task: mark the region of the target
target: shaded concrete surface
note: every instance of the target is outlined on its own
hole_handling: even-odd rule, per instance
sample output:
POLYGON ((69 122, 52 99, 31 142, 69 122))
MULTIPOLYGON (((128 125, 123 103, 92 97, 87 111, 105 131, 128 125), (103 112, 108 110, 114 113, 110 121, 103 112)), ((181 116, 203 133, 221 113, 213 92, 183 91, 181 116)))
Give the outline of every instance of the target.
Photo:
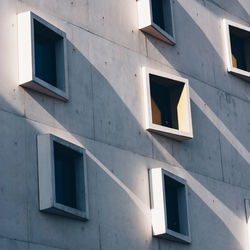
POLYGON ((172 47, 137 30, 137 18, 136 1, 99 1, 75 0, 70 1, 10 0, 2 0, 0 4, 0 29, 2 33, 0 41, 0 92, 0 160, 0 249, 19 249, 50 250, 54 249, 121 250, 152 250, 173 249, 212 250, 216 249, 239 250, 248 249, 248 236, 243 199, 250 196, 249 140, 250 136, 250 84, 226 73, 220 20, 225 17, 244 22, 248 21, 245 14, 250 12, 247 2, 229 1, 232 8, 222 6, 224 1, 174 1, 174 16, 176 27, 177 45, 172 47), (38 199, 38 188, 36 134, 51 133, 87 148, 90 221, 84 222, 39 212, 38 199), (31 10, 66 32, 68 41, 67 47, 69 62, 69 85, 70 101, 64 103, 36 92, 18 87, 17 40, 17 24, 16 13, 31 10), (189 79, 191 88, 191 104, 194 133, 194 139, 184 142, 177 142, 162 136, 146 132, 144 128, 144 104, 142 90, 141 66, 147 66, 185 77, 189 79), (188 245, 152 238, 149 192, 148 169, 161 167, 186 179, 189 187, 190 222, 192 238, 192 243, 188 245))

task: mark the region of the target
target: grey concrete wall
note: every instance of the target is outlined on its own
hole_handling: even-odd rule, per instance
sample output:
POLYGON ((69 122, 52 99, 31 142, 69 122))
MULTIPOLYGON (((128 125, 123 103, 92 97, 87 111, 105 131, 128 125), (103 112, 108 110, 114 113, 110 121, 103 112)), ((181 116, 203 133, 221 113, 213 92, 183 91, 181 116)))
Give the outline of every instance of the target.
POLYGON ((174 0, 174 18, 177 44, 173 47, 139 31, 138 26, 136 0, 0 0, 0 9, 0 186, 0 249, 7 250, 17 249, 46 250, 63 249, 78 250, 177 250, 189 249, 194 250, 244 250, 249 249, 244 203, 244 198, 250 198, 250 84, 227 73, 225 65, 225 56, 221 20, 227 18, 250 26, 250 5, 248 0, 174 0), (39 212, 36 137, 40 133, 51 133, 88 148, 88 174, 90 219, 87 223, 79 221, 39 212), (57 100, 18 86, 17 14, 27 10, 33 11, 67 33, 68 45, 69 92, 70 100, 66 103, 57 100), (146 132, 143 127, 144 121, 144 106, 142 90, 141 66, 148 66, 188 78, 191 86, 191 101, 194 135, 194 139, 183 142, 177 142, 162 136, 146 132), (148 168, 162 167, 186 179, 189 186, 190 223, 192 236, 192 244, 188 245, 152 238, 148 175, 148 168))

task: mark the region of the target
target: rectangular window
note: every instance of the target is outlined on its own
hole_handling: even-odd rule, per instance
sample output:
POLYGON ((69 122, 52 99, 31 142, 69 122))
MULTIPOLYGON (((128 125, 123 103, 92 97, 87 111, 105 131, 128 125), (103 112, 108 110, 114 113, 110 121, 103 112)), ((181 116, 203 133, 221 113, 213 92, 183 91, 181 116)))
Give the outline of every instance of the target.
POLYGON ((40 210, 70 217, 82 219, 83 220, 88 219, 87 193, 86 176, 86 171, 85 150, 77 146, 52 135, 38 135, 38 164, 39 176, 40 210), (52 179, 51 183, 48 182, 52 179))
POLYGON ((250 56, 248 53, 250 50, 250 32, 247 32, 243 30, 238 29, 232 26, 229 26, 230 36, 231 45, 232 57, 233 67, 239 68, 239 69, 247 71, 250 71, 250 64, 249 66, 250 60, 250 56))
POLYGON ((178 104, 184 85, 183 83, 179 83, 157 76, 150 74, 150 88, 151 98, 152 118, 152 122, 156 124, 171 128, 178 129, 179 128, 178 123, 178 113, 177 108, 178 104))
POLYGON ((172 14, 171 11, 171 0, 151 0, 153 17, 153 22, 159 26, 159 27, 165 31, 170 35, 173 36, 172 14))
POLYGON ((170 44, 171 45, 175 45, 175 38, 173 18, 173 11, 172 0, 138 0, 137 2, 139 21, 139 29, 149 34, 170 44))
POLYGON ((38 16, 31 12, 26 12, 18 15, 18 33, 19 55, 19 77, 20 85, 37 91, 50 96, 66 101, 68 100, 68 80, 67 61, 66 38, 66 34, 51 24, 47 22, 38 16))
POLYGON ((224 19, 225 37, 225 41, 227 60, 227 67, 229 72, 245 80, 250 81, 250 27, 244 26, 224 19))
POLYGON ((34 19, 35 47, 35 75, 43 80, 56 87, 56 80, 57 82, 56 75, 56 50, 55 52, 56 44, 56 40, 60 40, 63 38, 58 35, 55 35, 51 30, 42 24, 35 20, 34 19))
POLYGON ((191 238, 188 214, 187 189, 187 185, 185 180, 161 168, 150 169, 150 180, 152 207, 151 206, 152 217, 153 235, 162 238, 189 243, 191 242, 191 238))
POLYGON ((188 235, 188 230, 187 226, 188 224, 186 210, 182 208, 186 206, 185 185, 166 175, 164 175, 165 191, 165 203, 167 215, 167 221, 168 229, 181 234, 188 235))
POLYGON ((189 139, 193 137, 192 126, 190 103, 189 90, 188 80, 183 78, 162 72, 157 71, 149 68, 143 68, 144 80, 146 116, 146 129, 150 131, 165 135, 174 139, 181 140, 189 139))
POLYGON ((79 197, 84 194, 84 179, 81 180, 80 176, 84 176, 83 167, 82 154, 60 144, 54 141, 54 154, 55 174, 55 178, 56 202, 79 210, 84 210, 85 205, 79 197))

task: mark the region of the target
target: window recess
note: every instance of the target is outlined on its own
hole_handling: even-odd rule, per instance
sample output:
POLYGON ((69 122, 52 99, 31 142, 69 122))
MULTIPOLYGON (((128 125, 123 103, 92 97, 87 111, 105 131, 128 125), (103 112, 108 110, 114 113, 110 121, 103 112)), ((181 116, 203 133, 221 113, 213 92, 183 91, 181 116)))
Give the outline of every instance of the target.
POLYGON ((243 80, 250 81, 250 27, 245 26, 228 20, 224 20, 225 41, 226 55, 226 60, 228 72, 243 79, 243 80))
POLYGON ((68 80, 67 59, 66 38, 66 34, 62 31, 38 16, 29 11, 18 14, 18 41, 19 63, 19 85, 59 99, 64 101, 68 101, 68 80))
POLYGON ((189 221, 188 204, 187 185, 185 180, 161 168, 157 168, 149 170, 150 178, 150 184, 152 223, 153 235, 160 238, 165 238, 171 240, 187 243, 191 243, 191 237, 189 221))
POLYGON ((49 134, 38 135, 37 139, 38 155, 39 194, 40 210, 46 212, 83 220, 87 220, 89 216, 88 213, 88 203, 87 180, 86 155, 85 149, 71 143, 53 135, 49 134))
POLYGON ((173 15, 173 11, 172 0, 137 0, 138 11, 139 21, 139 29, 151 35, 172 45, 176 44, 175 37, 174 26, 173 15))
POLYGON ((150 131, 158 133, 180 141, 183 140, 193 138, 192 124, 188 80, 174 75, 161 72, 148 68, 143 68, 144 86, 146 117, 146 129, 150 131))

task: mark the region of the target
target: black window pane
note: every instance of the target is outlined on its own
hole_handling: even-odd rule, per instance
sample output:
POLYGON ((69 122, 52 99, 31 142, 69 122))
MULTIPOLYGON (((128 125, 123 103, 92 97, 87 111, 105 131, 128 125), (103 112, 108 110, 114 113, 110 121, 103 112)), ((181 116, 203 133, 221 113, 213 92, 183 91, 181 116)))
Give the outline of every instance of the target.
POLYGON ((153 17, 153 21, 159 26, 163 29, 165 29, 164 19, 163 4, 162 0, 152 0, 152 5, 153 17))
POLYGON ((58 143, 54 142, 54 153, 55 173, 55 184, 56 198, 56 202, 70 207, 78 209, 77 201, 76 168, 76 159, 82 156, 78 153, 58 143))
POLYGON ((34 21, 34 33, 35 61, 35 76, 50 84, 54 86, 57 86, 57 77, 56 66, 56 41, 61 40, 62 38, 54 32, 42 24, 35 20, 34 21))
POLYGON ((174 180, 166 176, 164 176, 165 184, 165 195, 166 199, 167 219, 167 224, 169 229, 180 233, 179 211, 178 202, 178 189, 180 186, 180 184, 174 180))
POLYGON ((169 79, 150 74, 150 88, 151 100, 152 122, 155 124, 161 125, 167 127, 177 129, 179 128, 178 119, 178 105, 183 88, 185 84, 169 79))
POLYGON ((246 70, 245 54, 244 47, 244 39, 243 39, 232 33, 230 33, 231 46, 233 59, 233 66, 243 70, 246 70))
MULTIPOLYGON (((160 111, 160 112, 161 119, 158 119, 159 121, 159 123, 157 124, 162 125, 168 127, 172 127, 172 115, 170 99, 170 94, 167 88, 162 85, 161 85, 154 81, 151 81, 150 84, 151 97, 156 105, 160 111)), ((153 111, 155 112, 156 107, 153 111)), ((153 113, 153 117, 155 117, 154 115, 153 113)))
POLYGON ((172 16, 171 9, 170 0, 151 0, 152 6, 153 22, 172 36, 173 36, 172 23, 172 16))

